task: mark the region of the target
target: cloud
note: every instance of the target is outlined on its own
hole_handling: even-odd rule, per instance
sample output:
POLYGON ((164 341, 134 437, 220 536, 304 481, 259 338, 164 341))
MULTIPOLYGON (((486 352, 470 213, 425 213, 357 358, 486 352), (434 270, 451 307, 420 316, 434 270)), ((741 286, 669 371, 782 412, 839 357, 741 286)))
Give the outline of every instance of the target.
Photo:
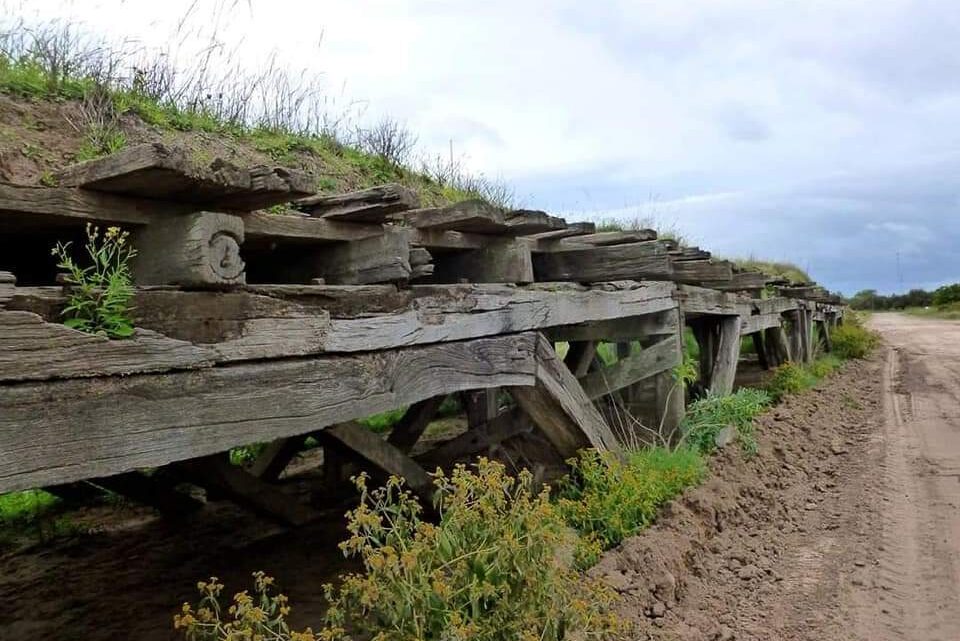
MULTIPOLYGON (((910 286, 960 278, 957 177, 960 164, 960 15, 953 3, 930 0, 837 0, 814 3, 773 3, 762 0, 606 1, 545 0, 462 2, 380 0, 237 2, 220 36, 244 43, 242 54, 252 65, 276 49, 282 62, 326 72, 332 88, 368 105, 364 117, 395 116, 414 129, 429 152, 448 153, 450 141, 477 171, 509 178, 527 205, 582 215, 650 213, 673 218, 704 246, 729 254, 753 254, 795 259, 833 290, 869 287, 886 290, 910 286)), ((33 0, 25 6, 45 17, 81 16, 93 29, 158 42, 192 0, 145 3, 116 0, 33 0)))

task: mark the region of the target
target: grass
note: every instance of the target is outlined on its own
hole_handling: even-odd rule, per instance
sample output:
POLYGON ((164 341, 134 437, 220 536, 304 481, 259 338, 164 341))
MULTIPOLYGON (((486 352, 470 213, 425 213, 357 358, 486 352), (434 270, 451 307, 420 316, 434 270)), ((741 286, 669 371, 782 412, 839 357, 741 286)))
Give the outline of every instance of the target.
POLYGON ((952 303, 947 305, 938 306, 920 307, 907 308, 902 311, 914 316, 929 318, 934 318, 948 320, 960 320, 960 303, 952 303))
POLYGON ((716 438, 722 430, 728 426, 733 426, 737 432, 738 439, 744 452, 750 456, 755 455, 758 449, 753 422, 755 418, 773 404, 773 398, 767 391, 748 388, 742 388, 732 394, 723 396, 709 396, 695 401, 689 405, 681 429, 684 440, 691 447, 703 454, 712 453, 717 447, 716 438))
POLYGON ((16 492, 0 495, 0 524, 6 526, 35 520, 48 512, 59 503, 59 499, 53 495, 43 490, 25 490, 27 491, 16 492))
POLYGON ((737 258, 729 259, 738 267, 748 270, 754 270, 762 272, 770 276, 784 279, 792 283, 802 283, 812 282, 810 275, 803 269, 792 263, 784 261, 773 261, 758 259, 752 256, 748 258, 737 258))
POLYGON ((766 390, 773 400, 778 402, 788 395, 798 393, 815 386, 819 381, 833 372, 842 365, 843 361, 836 353, 817 358, 812 364, 805 366, 792 362, 788 362, 776 368, 772 377, 766 386, 766 390))
MULTIPOLYGON (((210 35, 211 45, 185 69, 170 67, 177 52, 132 50, 71 25, 57 22, 26 23, 6 15, 0 22, 0 92, 24 100, 73 103, 76 114, 64 123, 82 134, 82 141, 74 153, 74 161, 87 160, 120 150, 127 144, 126 130, 135 119, 154 129, 163 140, 178 132, 206 134, 247 147, 280 164, 305 169, 318 176, 317 190, 322 193, 350 191, 388 182, 399 182, 419 192, 423 206, 437 206, 476 197, 506 208, 514 205, 514 193, 504 182, 469 172, 462 157, 413 157, 416 136, 390 118, 366 128, 353 124, 355 105, 338 108, 324 87, 322 74, 296 73, 269 64, 259 71, 235 67, 231 53, 216 43, 216 34, 210 35)), ((38 162, 41 174, 60 168, 38 162)), ((177 33, 170 42, 183 42, 185 33, 177 33)))

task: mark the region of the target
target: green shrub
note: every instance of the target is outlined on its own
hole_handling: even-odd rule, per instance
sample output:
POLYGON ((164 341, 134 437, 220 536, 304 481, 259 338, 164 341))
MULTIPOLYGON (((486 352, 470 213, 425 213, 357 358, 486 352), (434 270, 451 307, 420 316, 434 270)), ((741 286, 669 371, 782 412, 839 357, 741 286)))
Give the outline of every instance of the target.
POLYGON ((776 368, 773 375, 767 384, 766 390, 774 400, 778 402, 788 395, 800 392, 810 387, 816 383, 816 378, 806 369, 802 365, 789 361, 776 368))
POLYGON ((572 473, 560 483, 558 505, 566 521, 585 537, 587 543, 578 550, 578 564, 585 567, 595 562, 602 549, 608 549, 651 523, 654 519, 658 508, 688 487, 699 483, 705 474, 705 464, 698 452, 688 448, 681 448, 673 451, 662 448, 650 448, 631 452, 621 459, 609 453, 602 454, 592 450, 583 451, 578 458, 571 460, 572 473))
POLYGON ((88 224, 86 230, 87 235, 86 252, 91 264, 83 268, 73 258, 70 252, 70 243, 58 243, 51 252, 58 260, 57 267, 67 272, 66 278, 71 287, 66 307, 63 312, 65 325, 74 329, 111 338, 127 338, 135 332, 130 314, 130 302, 134 293, 129 262, 137 253, 129 244, 129 233, 117 227, 109 227, 101 238, 99 228, 88 224))
POLYGON ((732 426, 737 430, 738 438, 744 451, 749 454, 755 454, 757 450, 753 421, 756 417, 772 404, 773 398, 766 391, 748 388, 743 388, 732 394, 723 396, 707 396, 690 404, 681 427, 686 442, 701 453, 708 454, 716 448, 716 438, 720 431, 728 426, 732 426))
POLYGON ((960 302, 960 283, 954 283, 956 284, 946 285, 941 287, 934 291, 932 301, 933 304, 937 306, 944 306, 960 302))
POLYGON ((849 322, 834 329, 831 335, 834 354, 843 359, 860 359, 866 357, 879 343, 879 337, 873 332, 856 322, 849 322))
POLYGON ((223 587, 214 580, 197 585, 205 596, 196 609, 186 603, 174 622, 191 640, 214 641, 254 638, 289 640, 371 638, 395 641, 538 639, 603 639, 621 627, 610 611, 612 591, 576 572, 561 552, 574 549, 574 536, 544 489, 536 493, 529 472, 512 479, 500 464, 481 459, 472 470, 460 465, 449 477, 437 473, 435 506, 440 519, 435 525, 422 518, 420 505, 396 478, 380 489, 367 490, 365 476, 357 480, 362 496, 360 505, 348 514, 349 538, 340 545, 346 555, 360 559, 364 572, 346 575, 337 589, 327 585, 325 592, 330 606, 321 632, 292 633, 284 622, 290 606, 282 595, 271 596, 269 579, 257 574, 257 599, 241 594, 231 610, 222 613, 217 599, 223 587))
POLYGON ((839 368, 842 364, 842 359, 838 356, 833 354, 829 354, 819 358, 807 367, 807 371, 816 379, 820 379, 829 375, 839 368))

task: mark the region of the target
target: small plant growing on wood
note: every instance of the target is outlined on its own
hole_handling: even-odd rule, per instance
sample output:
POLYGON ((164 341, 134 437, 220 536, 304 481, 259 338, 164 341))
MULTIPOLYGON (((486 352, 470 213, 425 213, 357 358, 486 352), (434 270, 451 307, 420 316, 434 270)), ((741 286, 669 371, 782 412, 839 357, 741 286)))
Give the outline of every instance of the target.
POLYGON ((87 241, 85 246, 86 252, 92 264, 82 267, 70 253, 71 243, 58 243, 51 252, 58 260, 57 267, 66 272, 66 281, 71 287, 67 305, 63 311, 64 325, 88 333, 114 338, 126 338, 133 334, 130 302, 134 293, 129 263, 137 252, 129 243, 129 232, 110 226, 102 236, 99 227, 88 224, 86 229, 87 241))

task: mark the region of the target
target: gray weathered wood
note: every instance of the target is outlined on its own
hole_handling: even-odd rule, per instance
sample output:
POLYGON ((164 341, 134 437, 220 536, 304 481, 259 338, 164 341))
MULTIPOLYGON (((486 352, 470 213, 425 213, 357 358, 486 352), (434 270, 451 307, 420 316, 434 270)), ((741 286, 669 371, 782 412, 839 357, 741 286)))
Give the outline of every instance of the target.
POLYGON ((112 340, 71 329, 57 323, 47 323, 37 314, 21 311, 0 311, 0 382, 113 375, 203 368, 212 366, 217 357, 212 349, 165 337, 152 331, 139 329, 130 339, 112 340))
POLYGON ((666 246, 658 241, 651 241, 620 245, 574 248, 546 253, 535 254, 533 260, 535 274, 538 281, 557 281, 596 282, 626 279, 670 280, 672 276, 672 266, 668 258, 666 246))
POLYGON ((598 232, 586 235, 581 235, 575 238, 572 242, 597 246, 609 246, 635 243, 639 242, 656 240, 658 236, 656 231, 651 229, 643 229, 634 231, 616 231, 598 232))
POLYGON ((750 303, 738 295, 684 284, 678 286, 676 296, 682 311, 689 316, 698 314, 719 315, 749 315, 753 312, 750 303))
POLYGON ((305 215, 285 214, 275 214, 259 211, 246 214, 243 218, 248 242, 273 240, 299 244, 323 244, 331 242, 360 240, 379 236, 383 234, 383 226, 378 224, 364 224, 345 222, 336 219, 316 218, 305 215))
POLYGON ((755 315, 745 316, 741 316, 741 334, 746 335, 751 335, 769 328, 778 327, 781 322, 781 316, 777 313, 772 314, 755 315))
POLYGON ((335 440, 387 474, 403 478, 412 490, 430 503, 434 491, 430 476, 419 464, 402 451, 362 425, 355 422, 345 422, 322 431, 323 437, 335 440))
POLYGON ((268 443, 249 467, 249 473, 262 480, 269 482, 273 482, 277 480, 284 470, 303 448, 304 442, 304 436, 296 436, 277 439, 268 443))
POLYGON ((694 284, 704 283, 706 287, 711 287, 728 282, 732 277, 732 264, 727 261, 711 260, 690 260, 673 262, 673 279, 679 282, 694 284))
POLYGON ((771 367, 768 356, 769 352, 765 343, 765 336, 763 331, 758 331, 750 334, 751 341, 756 355, 758 359, 758 363, 762 369, 767 370, 771 367))
POLYGON ((240 255, 240 246, 244 240, 244 220, 238 216, 209 212, 200 212, 177 217, 171 217, 142 228, 133 236, 133 243, 137 250, 133 263, 134 278, 138 285, 152 285, 171 284, 189 286, 224 285, 245 284, 245 264, 240 255))
POLYGON ((787 339, 786 333, 781 323, 776 327, 768 328, 765 332, 765 340, 770 356, 771 364, 776 365, 780 365, 791 360, 790 344, 787 339))
POLYGON ((740 318, 736 316, 726 316, 719 319, 719 330, 716 354, 710 388, 711 393, 717 395, 726 395, 732 393, 739 359, 741 338, 740 333, 740 318))
POLYGON ((533 385, 540 365, 535 358, 536 334, 530 333, 349 356, 302 358, 164 374, 1 385, 0 395, 0 493, 114 474, 225 451, 232 447, 312 432, 326 426, 408 405, 432 396, 488 387, 533 385))
POLYGON ((675 367, 681 362, 681 355, 678 349, 678 339, 676 335, 672 335, 648 347, 621 359, 609 366, 580 377, 580 383, 588 397, 593 400, 675 367))
POLYGON ((312 180, 306 174, 297 171, 263 166, 241 169, 219 159, 205 166, 184 150, 157 143, 149 143, 128 148, 107 156, 79 163, 59 171, 54 176, 59 185, 67 187, 76 186, 90 190, 116 193, 146 198, 188 202, 210 209, 252 211, 299 198, 313 192, 312 180))
POLYGON ((192 482, 203 487, 211 488, 234 501, 259 513, 290 525, 302 525, 320 519, 323 514, 308 505, 299 502, 294 496, 285 493, 273 485, 269 484, 238 467, 232 466, 224 455, 214 455, 181 462, 176 465, 176 472, 192 482))
POLYGON ((530 210, 512 210, 505 215, 505 221, 507 228, 507 235, 520 236, 565 229, 568 225, 564 219, 550 215, 542 211, 530 210))
POLYGON ((581 236, 587 235, 595 233, 596 229, 595 223, 589 222, 575 222, 567 223, 566 227, 562 229, 558 229, 532 234, 532 238, 538 241, 557 241, 565 238, 581 236))
POLYGON ((299 209, 313 216, 336 220, 371 223, 379 223, 384 221, 392 214, 419 206, 419 198, 415 192, 401 185, 392 183, 377 186, 351 193, 332 195, 318 195, 298 200, 294 205, 299 209))
POLYGON ((454 438, 446 441, 430 450, 414 458, 427 469, 446 465, 469 456, 487 451, 492 447, 510 438, 531 432, 533 427, 529 420, 518 407, 501 412, 488 422, 474 427, 454 438))
POLYGON ((631 340, 641 337, 672 333, 675 326, 677 311, 672 309, 638 316, 633 316, 551 328, 543 332, 554 341, 620 340, 619 339, 631 340))
POLYGON ((408 408, 402 418, 392 429, 387 438, 388 442, 403 452, 409 452, 421 437, 446 397, 442 396, 435 396, 415 403, 408 408))
POLYGON ((409 238, 403 229, 386 226, 381 236, 335 245, 316 255, 313 260, 315 275, 322 277, 330 284, 362 284, 407 281, 411 275, 409 238))
POLYGON ((507 232, 509 228, 506 222, 506 215, 503 210, 480 200, 467 200, 448 206, 411 210, 394 216, 394 219, 399 220, 417 229, 440 231, 455 231, 479 234, 501 234, 507 232))
POLYGON ((601 451, 618 450, 618 444, 611 430, 585 393, 577 380, 557 356, 550 343, 541 336, 536 345, 536 385, 532 387, 511 387, 509 391, 517 403, 534 422, 564 458, 575 456, 578 450, 587 447, 593 447, 601 451))
POLYGON ((459 282, 465 279, 471 282, 482 283, 531 283, 534 279, 534 274, 530 248, 524 241, 516 239, 499 239, 480 249, 464 252, 439 255, 435 257, 434 279, 439 282, 459 282))
POLYGON ((16 285, 16 278, 13 273, 5 271, 0 271, 0 308, 3 308, 8 301, 13 298, 14 292, 16 285))

